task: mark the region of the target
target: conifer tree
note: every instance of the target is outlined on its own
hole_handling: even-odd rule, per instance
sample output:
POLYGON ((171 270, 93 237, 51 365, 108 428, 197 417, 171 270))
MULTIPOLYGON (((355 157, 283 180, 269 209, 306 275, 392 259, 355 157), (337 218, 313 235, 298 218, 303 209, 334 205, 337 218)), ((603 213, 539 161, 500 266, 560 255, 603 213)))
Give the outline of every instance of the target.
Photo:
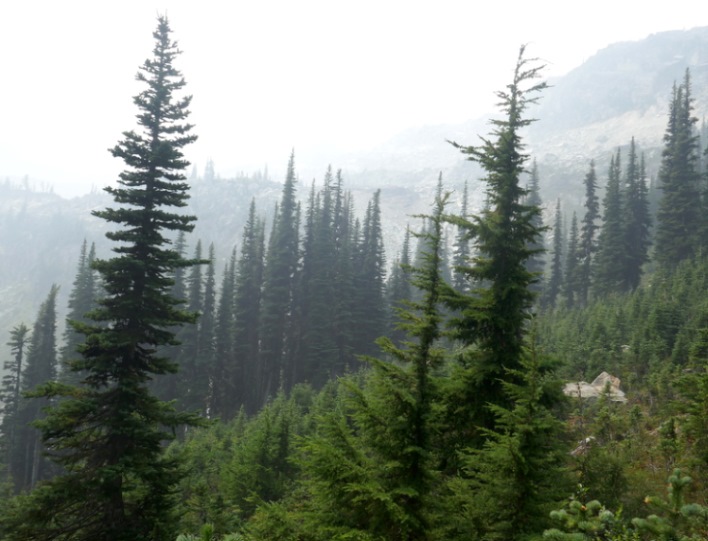
POLYGON ((230 386, 233 380, 234 362, 234 297, 236 258, 236 247, 233 248, 229 264, 225 267, 222 279, 221 292, 216 317, 214 345, 215 349, 213 364, 211 368, 210 381, 211 391, 209 399, 209 411, 211 416, 227 419, 238 407, 234 402, 241 399, 235 395, 235 390, 230 386))
POLYGON ((511 402, 504 389, 504 381, 516 382, 517 374, 509 371, 520 368, 527 325, 535 294, 529 289, 535 278, 526 268, 527 260, 536 253, 532 247, 541 232, 534 222, 541 209, 523 204, 529 192, 519 183, 528 159, 520 132, 533 121, 524 117, 527 107, 536 101, 535 94, 547 86, 536 82, 542 68, 525 57, 521 47, 512 82, 505 91, 497 92, 505 117, 493 122, 494 130, 491 138, 482 138, 481 146, 457 147, 484 168, 488 205, 479 216, 468 219, 459 218, 454 220, 474 237, 476 253, 465 273, 472 282, 473 290, 470 294, 450 294, 448 302, 459 314, 451 319, 451 335, 464 345, 459 358, 459 370, 446 393, 447 411, 451 419, 449 432, 451 453, 462 446, 477 445, 484 441, 483 430, 495 428, 497 420, 489 408, 490 403, 507 407, 511 402))
MULTIPOLYGON (((469 232, 458 226, 453 249, 453 277, 452 284, 454 289, 460 293, 466 293, 469 286, 465 277, 463 270, 468 264, 468 260, 470 256, 470 243, 469 232)), ((467 220, 469 211, 468 190, 468 184, 465 180, 460 211, 460 216, 467 220)))
POLYGON ((563 284, 563 267, 562 263, 563 257, 563 219, 561 211, 560 199, 558 199, 556 205, 553 233, 553 248, 549 278, 545 288, 543 303, 546 307, 552 308, 556 305, 556 301, 563 284))
POLYGON ((402 329, 398 328, 398 311, 406 305, 406 303, 412 300, 412 286, 410 280, 410 272, 411 268, 410 255, 410 230, 407 226, 406 230, 400 256, 394 263, 387 286, 387 294, 390 313, 390 322, 388 335, 394 344, 399 345, 405 337, 405 333, 402 329))
POLYGON ((355 260, 355 289, 354 314, 355 322, 354 347, 356 353, 367 355, 373 354, 376 347, 375 340, 384 334, 386 318, 384 296, 385 261, 382 232, 380 204, 380 190, 377 190, 368 205, 363 226, 361 240, 355 260))
POLYGON ((574 212, 572 217, 566 252, 566 259, 564 268, 563 287, 563 294, 565 298, 565 303, 567 308, 573 308, 576 304, 579 285, 579 267, 578 244, 578 235, 577 216, 574 212))
POLYGON ((215 251, 214 245, 212 242, 209 247, 207 268, 204 289, 203 309, 198 322, 200 335, 198 358, 199 362, 199 373, 193 396, 199 401, 199 405, 195 407, 208 414, 209 400, 209 393, 212 386, 210 378, 213 373, 215 354, 216 316, 216 304, 215 251))
POLYGON ((567 451, 562 444, 563 422, 554 415, 553 408, 561 401, 561 384, 551 373, 549 363, 539 355, 533 344, 520 361, 520 368, 514 375, 518 383, 505 382, 504 386, 512 405, 508 407, 490 406, 497 419, 497 429, 490 434, 482 449, 465 451, 463 455, 466 467, 467 477, 453 481, 454 496, 451 503, 462 512, 450 522, 457 525, 459 539, 501 539, 511 541, 533 539, 549 525, 549 512, 567 497, 572 485, 565 466, 567 451))
POLYGON ((336 350, 336 342, 333 323, 335 311, 332 301, 335 294, 334 280, 337 266, 336 259, 337 255, 334 218, 335 202, 332 170, 330 166, 325 175, 323 188, 317 193, 313 184, 307 214, 302 254, 302 260, 297 289, 296 309, 297 319, 297 344, 294 353, 298 358, 299 370, 295 382, 307 381, 319 387, 328 379, 336 374, 336 367, 333 361, 336 350))
MULTIPOLYGON (((171 295, 176 299, 182 300, 186 298, 185 267, 179 267, 174 269, 173 274, 172 272, 174 282, 171 289, 171 295)), ((184 231, 178 231, 174 247, 174 251, 181 257, 184 257, 186 248, 186 236, 184 231)))
POLYGON ((259 402, 275 395, 276 391, 283 385, 289 389, 295 368, 287 362, 293 360, 287 348, 289 344, 290 328, 289 316, 292 312, 292 299, 295 273, 298 267, 299 251, 299 237, 298 232, 299 212, 296 197, 296 184, 294 158, 294 151, 290 157, 280 203, 274 221, 265 264, 261 319, 261 346, 259 366, 260 374, 258 387, 259 402))
POLYGON ((28 490, 34 487, 38 481, 48 478, 53 470, 43 455, 45 448, 40 433, 32 424, 45 417, 43 410, 50 405, 49 397, 29 398, 29 394, 42 385, 57 380, 56 321, 56 302, 58 287, 54 285, 45 301, 41 305, 33 327, 22 372, 21 390, 24 396, 20 399, 17 422, 20 428, 16 448, 12 453, 13 462, 10 467, 16 474, 15 481, 17 486, 24 490, 28 490))
POLYGON ((432 459, 433 439, 432 410, 436 395, 433 372, 443 361, 442 351, 438 346, 441 318, 438 306, 443 285, 441 276, 443 225, 443 217, 447 196, 436 199, 433 213, 424 232, 423 267, 411 269, 412 280, 423 296, 398 313, 409 338, 400 349, 388 338, 379 339, 379 344, 388 359, 367 358, 372 368, 361 388, 351 378, 344 383, 349 393, 344 416, 335 411, 323 419, 319 433, 305 442, 306 453, 303 461, 312 508, 306 512, 308 530, 315 532, 316 538, 412 540, 425 540, 431 537, 430 511, 432 490, 436 481, 432 459))
MULTIPOLYGON (((540 235, 531 247, 534 253, 528 260, 526 264, 527 270, 535 275, 535 281, 531 287, 532 291, 538 295, 540 295, 543 288, 542 277, 545 265, 544 256, 545 249, 542 235, 540 235)), ((528 194, 526 198, 526 205, 531 207, 542 208, 542 201, 540 195, 540 188, 537 161, 534 158, 530 172, 530 180, 528 188, 528 194)), ((543 219, 540 213, 534 217, 534 226, 540 231, 544 229, 543 219)))
MULTIPOLYGON (((235 279, 234 318, 234 356, 239 372, 234 378, 232 385, 234 389, 238 388, 247 411, 252 412, 261 406, 255 393, 254 384, 258 379, 260 328, 260 319, 264 266, 264 225, 256 214, 256 200, 252 200, 247 221, 244 228, 241 253, 237 266, 235 279)), ((235 414, 239 405, 234 403, 230 414, 235 414)))
MULTIPOLYGON (((176 394, 172 399, 177 400, 181 409, 192 411, 199 410, 203 413, 204 407, 204 397, 208 388, 206 371, 201 354, 201 343, 204 338, 201 327, 201 321, 194 325, 188 325, 178 331, 177 338, 180 342, 178 355, 176 360, 179 367, 179 372, 177 377, 176 394)), ((191 267, 187 280, 187 310, 192 313, 202 315, 204 310, 204 289, 202 265, 198 264, 191 267)), ((198 240, 195 247, 193 261, 206 262, 203 257, 201 240, 198 240)))
POLYGON ((597 186, 597 179, 594 161, 591 160, 589 170, 584 179, 585 193, 585 199, 584 203, 585 213, 582 222, 579 245, 579 270, 578 301, 580 305, 585 306, 588 301, 588 296, 592 283, 592 270, 593 256, 597 249, 596 240, 597 222, 600 217, 599 199, 596 194, 597 186))
MULTIPOLYGON (((5 374, 2 380, 2 387, 0 391, 0 412, 2 416, 0 423, 0 448, 2 455, 0 463, 6 465, 6 473, 9 481, 19 480, 21 465, 16 456, 19 449, 18 440, 22 437, 24 428, 21 424, 19 413, 23 398, 21 394, 22 386, 22 376, 26 352, 29 342, 29 328, 22 322, 10 331, 10 340, 7 344, 10 348, 12 358, 4 362, 3 369, 5 374)), ((16 489, 19 483, 13 483, 16 489)))
POLYGON ((644 156, 638 159, 634 139, 632 138, 630 145, 625 181, 625 186, 623 201, 623 228, 625 248, 625 275, 624 279, 627 289, 634 290, 639 284, 642 273, 642 267, 648 260, 648 255, 650 240, 649 234, 651 223, 649 208, 644 156))
POLYGON ((701 224, 699 154, 699 138, 695 127, 697 120, 693 115, 693 100, 690 81, 690 73, 687 68, 683 83, 678 86, 674 85, 668 123, 664 139, 664 146, 659 174, 659 186, 662 192, 657 215, 657 225, 655 243, 655 257, 658 263, 665 268, 672 269, 681 261, 695 255, 701 240, 698 236, 701 230, 701 224))
MULTIPOLYGON (((440 255, 441 266, 440 271, 442 280, 448 284, 452 283, 452 271, 450 263, 449 250, 449 236, 448 227, 443 228, 441 243, 441 257, 440 255)), ((444 194, 443 185, 442 172, 440 172, 438 178, 436 189, 436 199, 442 199, 444 194)))
POLYGON ((46 384, 36 394, 45 398, 64 397, 40 424, 45 445, 64 472, 34 490, 30 496, 20 501, 6 522, 8 539, 37 540, 62 539, 102 541, 150 539, 171 540, 175 538, 171 493, 179 477, 177 461, 163 456, 162 446, 177 426, 196 419, 176 412, 170 404, 158 401, 148 390, 148 381, 176 370, 174 363, 155 353, 158 348, 174 342, 173 327, 194 321, 195 316, 179 308, 180 302, 170 295, 173 269, 191 265, 170 247, 166 232, 191 231, 195 218, 172 211, 173 207, 184 207, 189 194, 183 171, 188 165, 181 149, 196 139, 185 122, 191 97, 176 96, 186 83, 172 64, 179 53, 166 18, 158 17, 153 54, 141 67, 137 77, 144 89, 133 100, 138 109, 139 131, 124 131, 123 138, 110 152, 126 163, 116 187, 105 188, 119 206, 98 211, 93 214, 120 228, 106 234, 115 243, 113 258, 93 263, 103 279, 106 294, 90 318, 96 323, 76 325, 87 339, 80 349, 82 360, 73 364, 72 369, 86 371, 81 388, 52 383, 46 384))
POLYGON ((355 289, 353 260, 355 252, 355 241, 356 237, 353 225, 353 204, 351 194, 344 192, 341 170, 337 174, 335 187, 333 228, 334 234, 335 267, 333 282, 336 294, 334 299, 333 334, 335 339, 336 355, 334 373, 343 374, 354 363, 353 350, 353 328, 355 289))
POLYGON ((622 210, 623 204, 620 179, 621 175, 620 154, 619 149, 616 154, 612 156, 608 176, 608 181, 603 202, 603 210, 602 225, 598 240, 598 249, 594 267, 594 285, 593 290, 595 295, 601 297, 626 290, 625 270, 625 252, 623 220, 622 210))
MULTIPOLYGON (((83 240, 77 272, 69 299, 69 309, 67 315, 67 322, 74 321, 85 323, 89 321, 86 315, 97 306, 96 302, 98 295, 98 290, 96 282, 96 271, 92 268, 95 257, 95 246, 94 242, 87 249, 87 241, 83 240)), ((62 381, 75 384, 80 379, 81 373, 71 370, 70 362, 78 357, 77 349, 84 337, 69 324, 64 333, 64 345, 61 350, 60 361, 61 370, 59 376, 62 381)))

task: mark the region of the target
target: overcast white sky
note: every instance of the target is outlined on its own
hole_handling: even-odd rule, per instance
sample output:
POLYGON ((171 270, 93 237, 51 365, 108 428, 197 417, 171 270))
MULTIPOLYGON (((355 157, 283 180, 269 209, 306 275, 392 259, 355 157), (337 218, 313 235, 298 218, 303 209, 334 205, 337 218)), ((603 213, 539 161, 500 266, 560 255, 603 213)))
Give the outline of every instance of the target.
POLYGON ((191 120, 200 139, 186 153, 201 170, 209 157, 224 177, 240 169, 249 172, 268 164, 271 173, 283 170, 292 147, 297 158, 346 149, 366 148, 412 126, 461 122, 493 110, 494 92, 508 82, 520 44, 527 43, 529 54, 545 60, 549 77, 566 73, 612 42, 641 39, 655 32, 708 25, 708 12, 693 0, 677 0, 652 7, 645 2, 597 0, 591 3, 555 0, 480 2, 469 0, 361 0, 338 1, 290 0, 174 1, 135 0, 105 1, 0 1, 0 178, 29 176, 31 181, 49 183, 62 195, 77 195, 113 182, 123 165, 105 150, 117 143, 122 131, 135 128, 132 96, 138 89, 133 79, 138 67, 151 53, 156 14, 166 12, 183 53, 178 62, 194 97, 191 120))

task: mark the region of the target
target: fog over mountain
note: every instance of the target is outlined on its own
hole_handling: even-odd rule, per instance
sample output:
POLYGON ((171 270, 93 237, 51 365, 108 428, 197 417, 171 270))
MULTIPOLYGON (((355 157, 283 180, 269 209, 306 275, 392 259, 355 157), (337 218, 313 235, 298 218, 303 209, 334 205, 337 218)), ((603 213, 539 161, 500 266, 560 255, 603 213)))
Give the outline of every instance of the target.
MULTIPOLYGON (((604 183, 610 152, 629 143, 632 136, 646 156, 649 176, 656 176, 672 85, 683 78, 686 68, 691 70, 696 117, 703 118, 708 108, 708 27, 655 34, 641 41, 612 44, 566 75, 553 81, 532 114, 539 119, 528 132, 528 152, 538 160, 543 201, 553 202, 558 196, 576 206, 582 193, 582 180, 590 160, 595 158, 601 187, 604 183)), ((89 211, 110 204, 110 199, 100 191, 69 199, 55 195, 47 185, 30 178, 0 181, 0 299, 1 359, 6 357, 4 346, 10 328, 22 321, 31 326, 39 305, 54 282, 61 286, 59 309, 64 313, 83 239, 96 243, 99 258, 107 256, 106 224, 93 218, 89 211)), ((458 124, 423 126, 404 131, 382 144, 363 151, 300 158, 295 148, 295 162, 299 175, 299 196, 304 205, 313 180, 319 185, 329 164, 343 172, 345 188, 352 191, 357 212, 362 214, 373 191, 380 188, 388 264, 394 260, 404 231, 413 214, 427 211, 440 172, 446 187, 455 191, 454 201, 458 201, 463 183, 469 180, 472 204, 478 208, 484 198, 477 168, 465 160, 446 140, 453 140, 465 145, 474 144, 491 129, 487 118, 477 118, 458 124)), ((270 220, 283 180, 265 171, 221 179, 217 162, 213 179, 204 173, 204 164, 198 164, 189 210, 200 218, 189 242, 193 247, 197 239, 216 245, 219 271, 235 245, 239 243, 251 199, 255 197, 259 213, 270 220)), ((282 156, 282 170, 289 156, 282 156)))

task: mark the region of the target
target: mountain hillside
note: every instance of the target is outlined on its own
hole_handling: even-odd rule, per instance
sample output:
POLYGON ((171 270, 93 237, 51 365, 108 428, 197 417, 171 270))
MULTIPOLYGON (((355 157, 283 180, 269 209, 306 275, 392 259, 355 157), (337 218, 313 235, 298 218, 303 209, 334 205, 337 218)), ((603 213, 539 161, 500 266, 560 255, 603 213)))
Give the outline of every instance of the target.
MULTIPOLYGON (((683 78, 686 69, 690 67, 696 116, 702 119, 708 110, 708 27, 654 34, 641 41, 619 43, 606 47, 570 73, 552 81, 533 114, 539 120, 528 130, 528 150, 538 161, 542 197, 549 209, 558 196, 572 207, 581 205, 582 181, 591 159, 595 159, 601 187, 604 183, 610 152, 627 145, 633 135, 641 152, 645 152, 649 176, 656 177, 672 85, 683 78)), ((108 246, 104 239, 105 224, 91 216, 90 210, 110 204, 110 199, 100 192, 66 200, 48 191, 35 192, 27 186, 5 182, 0 188, 0 362, 6 358, 4 346, 10 328, 22 321, 31 326, 37 309, 54 282, 60 284, 59 310, 64 311, 83 239, 97 243, 98 257, 106 257, 108 246)), ((473 145, 491 129, 487 118, 479 118, 451 125, 425 126, 409 130, 370 150, 325 158, 318 167, 323 174, 314 180, 320 184, 328 163, 342 169, 346 188, 353 192, 356 211, 361 216, 374 190, 382 188, 381 203, 388 264, 393 263, 410 216, 427 211, 440 172, 447 187, 456 191, 457 202, 463 182, 470 181, 470 200, 473 208, 482 205, 484 195, 481 183, 475 182, 480 169, 465 160, 446 140, 473 145)), ((221 271, 233 247, 239 243, 251 199, 255 197, 259 213, 270 219, 284 179, 270 179, 260 174, 232 179, 195 179, 189 211, 200 217, 189 244, 193 246, 198 238, 207 245, 214 241, 221 271)), ((300 178, 298 192, 304 207, 312 179, 300 178)), ((274 157, 285 163, 288 156, 274 157)))

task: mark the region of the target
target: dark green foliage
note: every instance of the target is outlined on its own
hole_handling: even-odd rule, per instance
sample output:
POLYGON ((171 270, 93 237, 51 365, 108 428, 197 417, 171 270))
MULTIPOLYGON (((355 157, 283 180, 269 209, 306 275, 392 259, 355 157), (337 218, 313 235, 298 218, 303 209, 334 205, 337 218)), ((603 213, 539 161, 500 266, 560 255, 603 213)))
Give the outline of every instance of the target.
POLYGON ((334 280, 337 267, 336 261, 335 210, 336 188, 333 184, 334 178, 330 167, 325 174, 323 189, 316 193, 313 184, 307 211, 302 256, 302 263, 295 298, 295 322, 297 342, 294 354, 298 357, 295 381, 307 381, 318 387, 336 374, 336 365, 333 361, 337 350, 334 328, 336 308, 332 301, 336 293, 334 280))
POLYGON ((582 222, 578 251, 579 267, 578 294, 578 304, 584 307, 588 301, 588 294, 592 286, 591 273, 594 254, 597 248, 596 241, 596 233, 599 227, 597 223, 600 217, 599 201, 596 194, 597 182, 594 161, 591 161, 589 170, 584 179, 585 193, 585 199, 584 203, 585 213, 582 222))
POLYGON ((329 414, 322 419, 317 435, 306 440, 302 465, 306 475, 306 489, 311 500, 307 515, 314 539, 346 538, 403 540, 430 539, 430 494, 435 478, 432 468, 431 451, 433 445, 431 419, 435 390, 431 372, 442 363, 442 351, 435 346, 440 334, 438 305, 442 283, 440 274, 443 215, 446 198, 439 197, 423 238, 426 248, 423 254, 423 267, 411 269, 413 285, 421 291, 422 299, 401 310, 402 325, 409 338, 400 349, 390 339, 382 338, 379 343, 388 360, 370 358, 371 370, 360 387, 354 379, 345 380, 344 385, 348 394, 341 410, 329 414))
POLYGON ((373 355, 377 348, 375 341, 386 331, 386 314, 384 292, 385 266, 385 257, 383 245, 383 235, 381 221, 380 198, 380 190, 377 190, 367 207, 362 233, 354 258, 354 291, 355 295, 353 304, 355 328, 353 336, 353 347, 358 354, 373 355))
POLYGON ((543 298, 543 305, 550 308, 554 307, 563 284, 563 267, 562 263, 563 259, 563 219, 561 211, 560 199, 558 199, 556 205, 553 230, 553 247, 550 268, 549 277, 545 287, 543 298))
POLYGON ((623 199, 623 230, 625 249, 624 260, 625 264, 624 279, 627 289, 632 290, 639 285, 642 274, 642 267, 648 260, 648 254, 650 242, 650 235, 651 219, 649 211, 648 192, 645 164, 643 155, 638 160, 635 145, 634 138, 632 138, 628 158, 623 199))
POLYGON ((699 138, 695 128, 697 120, 693 115, 693 98, 691 92, 690 75, 687 69, 683 83, 678 86, 674 85, 667 128, 664 137, 664 147, 659 175, 659 186, 662 192, 657 217, 655 248, 655 259, 666 268, 674 268, 679 262, 696 254, 701 240, 699 236, 706 218, 701 213, 699 158, 699 138))
POLYGON ((39 386, 57 379, 56 328, 56 299, 58 292, 58 286, 52 286, 48 297, 40 307, 29 341, 26 358, 22 368, 21 385, 23 396, 20 400, 16 419, 17 435, 14 448, 10 450, 10 459, 9 468, 13 473, 15 485, 19 490, 30 490, 40 481, 49 477, 52 473, 52 468, 43 455, 46 446, 41 439, 41 435, 33 423, 45 417, 43 410, 51 403, 47 398, 30 398, 29 393, 34 392, 39 386))
POLYGON ((678 411, 683 413, 681 426, 684 443, 688 450, 690 458, 689 462, 700 482, 705 483, 708 479, 708 328, 703 327, 696 335, 693 341, 690 354, 689 368, 682 376, 678 383, 679 394, 678 411))
POLYGON ((209 398, 209 408, 210 416, 228 419, 236 410, 235 401, 239 400, 239 397, 234 396, 229 384, 233 380, 231 373, 234 367, 234 298, 236 255, 236 249, 234 246, 229 263, 224 270, 222 279, 221 292, 217 309, 214 344, 214 361, 211 368, 210 381, 212 389, 209 398))
MULTIPOLYGON (((177 338, 180 343, 177 363, 179 367, 176 389, 177 393, 175 397, 181 409, 198 412, 204 416, 207 407, 206 400, 209 389, 209 343, 212 339, 212 334, 207 334, 206 330, 213 333, 213 268, 212 266, 211 316, 207 315, 206 320, 207 325, 211 324, 212 328, 203 329, 204 317, 196 324, 183 327, 177 334, 177 338)), ((210 261, 203 259, 201 240, 199 240, 195 248, 194 256, 192 260, 195 264, 191 268, 187 279, 188 291, 186 306, 189 312, 203 316, 205 312, 205 286, 202 269, 202 265, 210 261)))
MULTIPOLYGON (((470 289, 463 270, 468 267, 470 252, 470 232, 464 228, 457 226, 454 244, 452 261, 453 269, 453 275, 452 284, 455 290, 460 293, 466 293, 470 289)), ((465 181, 459 215, 466 220, 469 218, 468 213, 468 185, 465 181)))
POLYGON ((215 354, 216 314, 216 303, 215 250, 213 243, 209 246, 208 262, 204 287, 204 295, 203 308, 198 322, 200 335, 198 357, 200 373, 198 379, 198 386, 192 394, 201 401, 199 407, 204 409, 208 408, 209 400, 209 390, 212 386, 211 377, 213 373, 215 354))
POLYGON ((580 280, 579 240, 578 236, 577 215, 573 213, 568 239, 566 253, 566 259, 564 268, 563 285, 562 290, 566 307, 571 308, 576 304, 580 286, 579 284, 580 280))
MULTIPOLYGON (((555 315, 546 313, 539 323, 539 340, 546 351, 564 360, 564 374, 567 378, 593 380, 601 371, 607 371, 627 382, 643 382, 656 369, 671 370, 688 362, 690 346, 697 338, 700 329, 706 326, 706 299, 702 292, 708 291, 708 277, 704 258, 680 264, 674 273, 655 272, 644 287, 624 296, 615 296, 590 302, 586 309, 555 315), (687 344, 686 348, 676 346, 687 344)), ((667 374, 657 376, 661 380, 674 377, 667 374)))
POLYGON ((189 194, 183 171, 187 166, 181 148, 195 140, 185 120, 191 98, 174 96, 186 84, 172 63, 180 52, 170 38, 170 28, 165 17, 158 18, 153 56, 142 65, 137 77, 144 89, 133 99, 138 109, 139 131, 127 131, 110 153, 126 162, 117 187, 106 188, 119 206, 95 212, 97 216, 120 227, 106 235, 116 243, 112 260, 97 260, 94 265, 102 277, 106 295, 90 316, 95 323, 76 325, 87 338, 79 350, 83 359, 72 364, 72 369, 86 372, 81 388, 48 382, 34 394, 47 399, 62 398, 39 425, 44 443, 63 473, 36 488, 28 498, 19 501, 14 514, 7 519, 7 539, 118 540, 171 540, 175 538, 171 493, 179 477, 177 461, 163 456, 162 445, 180 424, 196 421, 193 417, 177 413, 170 404, 158 401, 148 390, 148 381, 175 371, 175 364, 155 350, 174 343, 173 327, 196 320, 194 315, 179 309, 180 301, 171 296, 173 270, 192 264, 170 248, 165 233, 191 231, 195 217, 170 212, 171 207, 184 207, 189 194))
POLYGON ((498 425, 495 431, 486 432, 487 440, 482 448, 465 452, 464 459, 465 477, 452 480, 453 505, 462 510, 462 516, 456 519, 459 539, 510 540, 525 539, 548 526, 548 515, 568 493, 571 483, 564 465, 567 451, 563 443, 564 426, 551 410, 561 399, 560 381, 552 376, 548 363, 539 358, 533 347, 519 363, 520 369, 507 380, 516 380, 521 383, 504 382, 504 388, 512 405, 510 408, 490 405, 498 425))
POLYGON ((282 392, 251 418, 242 410, 229 422, 214 422, 204 430, 191 431, 183 442, 170 446, 169 455, 181 457, 184 462, 185 475, 178 488, 180 496, 177 509, 180 519, 180 532, 197 532, 206 524, 212 524, 214 535, 220 536, 239 530, 249 521, 249 529, 253 528, 252 515, 257 508, 261 514, 268 503, 289 497, 299 470, 294 463, 296 438, 309 434, 314 428, 313 418, 332 408, 333 384, 316 395, 307 386, 295 386, 287 399, 282 392))
POLYGON ((290 330, 288 316, 292 311, 294 279, 298 267, 299 251, 298 218, 299 212, 295 197, 296 190, 294 156, 293 152, 288 163, 287 172, 280 203, 275 216, 266 258, 261 315, 261 345, 259 365, 260 372, 257 387, 258 403, 264 403, 267 398, 274 396, 281 386, 288 388, 293 383, 294 371, 293 360, 289 348, 290 330))
POLYGON ((687 491, 692 481, 691 477, 682 474, 681 469, 676 469, 668 479, 667 496, 666 500, 655 496, 650 496, 645 499, 651 510, 656 512, 645 518, 634 518, 631 523, 639 532, 646 533, 653 538, 663 541, 687 541, 704 539, 708 531, 708 508, 698 503, 686 504, 687 491))
POLYGON ((621 510, 615 513, 607 509, 596 499, 585 504, 573 498, 564 509, 552 512, 551 516, 565 532, 558 529, 544 531, 543 539, 549 541, 593 541, 599 539, 613 541, 636 541, 645 540, 668 541, 697 541, 705 539, 708 532, 708 508, 698 503, 685 503, 687 491, 692 481, 690 477, 682 474, 681 469, 675 469, 668 479, 667 499, 649 495, 644 501, 653 513, 646 517, 635 517, 629 522, 621 516, 621 510))
POLYGON ((259 359, 260 317, 264 267, 265 238, 264 223, 256 217, 255 201, 252 201, 247 222, 244 231, 240 258, 236 268, 234 299, 234 355, 235 365, 230 380, 230 391, 234 400, 229 408, 232 416, 239 406, 238 399, 250 413, 262 405, 253 383, 259 381, 260 371, 259 359))
MULTIPOLYGON (((539 235, 532 244, 531 248, 534 252, 527 261, 526 266, 527 270, 535 276, 535 281, 531 284, 530 288, 536 295, 540 295, 543 288, 542 277, 545 265, 544 256, 545 249, 542 235, 539 235)), ((528 194, 525 202, 528 207, 542 208, 542 201, 540 195, 539 175, 536 160, 534 159, 532 164, 528 189, 528 194)), ((533 225, 540 231, 544 231, 543 216, 539 213, 533 217, 533 225)))
POLYGON ((401 253, 399 259, 395 260, 391 272, 387 285, 387 297, 390 313, 389 331, 387 335, 395 344, 400 346, 405 337, 405 331, 398 326, 398 312, 401 308, 405 307, 406 303, 412 300, 412 287, 410 281, 411 262, 410 259, 410 230, 407 226, 401 253))
POLYGON ((23 404, 22 389, 22 377, 29 339, 29 328, 23 323, 14 327, 10 334, 10 340, 7 344, 10 348, 12 358, 4 362, 3 369, 5 373, 0 394, 1 414, 2 412, 0 447, 2 451, 2 459, 0 463, 5 465, 7 469, 5 480, 11 485, 19 488, 23 468, 23 464, 20 460, 22 449, 20 444, 25 434, 26 427, 21 424, 20 408, 23 404))
POLYGON ((573 498, 565 508, 552 512, 551 517, 564 531, 554 528, 543 533, 543 539, 550 541, 587 541, 596 539, 613 529, 616 521, 613 513, 609 511, 597 500, 586 502, 573 498))
POLYGON ((88 323, 87 314, 97 306, 96 302, 99 295, 99 290, 93 265, 95 258, 95 246, 92 242, 90 249, 87 250, 87 243, 85 239, 82 245, 78 268, 69 300, 69 307, 67 315, 67 327, 64 334, 64 345, 61 350, 60 361, 61 370, 59 376, 61 381, 71 384, 77 384, 81 377, 81 372, 72 371, 70 367, 72 360, 78 358, 77 348, 83 341, 83 335, 74 329, 71 322, 88 323))
POLYGON ((249 518, 258 506, 266 502, 277 501, 281 499, 288 493, 298 469, 292 462, 294 439, 301 431, 299 425, 302 421, 303 413, 297 402, 295 397, 288 399, 280 392, 273 401, 265 405, 254 419, 246 425, 240 438, 236 438, 230 461, 226 463, 223 482, 223 493, 230 506, 238 510, 238 516, 245 520, 249 518))
POLYGON ((626 290, 625 265, 626 246, 624 241, 623 200, 620 179, 621 173, 620 156, 619 149, 616 154, 612 156, 608 176, 608 181, 603 202, 603 212, 602 225, 598 241, 598 249, 594 265, 594 276, 593 291, 595 296, 602 297, 626 290))
POLYGON ((334 194, 334 216, 333 231, 335 242, 335 266, 333 280, 335 294, 334 303, 333 334, 335 340, 336 354, 333 372, 338 375, 353 367, 355 362, 353 340, 355 289, 354 263, 353 259, 355 252, 355 236, 353 224, 353 202, 350 194, 344 192, 342 174, 338 170, 334 194))
POLYGON ((450 292, 447 301, 450 308, 457 313, 451 319, 451 336, 463 345, 459 358, 460 374, 454 374, 446 400, 451 423, 456 427, 447 431, 459 441, 450 445, 452 454, 461 446, 479 446, 486 438, 479 433, 474 434, 479 428, 492 429, 497 425, 497 418, 486 405, 511 406, 503 381, 515 382, 523 354, 523 346, 534 297, 530 287, 536 278, 526 267, 527 262, 536 252, 532 247, 542 233, 535 224, 541 209, 523 204, 528 193, 519 182, 528 158, 524 150, 520 132, 533 121, 523 117, 526 108, 537 100, 532 96, 547 86, 533 81, 540 76, 541 68, 525 58, 522 46, 513 79, 506 91, 497 92, 506 118, 494 121, 493 139, 482 139, 482 146, 457 147, 472 160, 477 162, 484 168, 488 204, 481 214, 470 219, 459 217, 454 221, 474 238, 476 252, 464 272, 470 282, 470 292, 466 294, 450 292))

